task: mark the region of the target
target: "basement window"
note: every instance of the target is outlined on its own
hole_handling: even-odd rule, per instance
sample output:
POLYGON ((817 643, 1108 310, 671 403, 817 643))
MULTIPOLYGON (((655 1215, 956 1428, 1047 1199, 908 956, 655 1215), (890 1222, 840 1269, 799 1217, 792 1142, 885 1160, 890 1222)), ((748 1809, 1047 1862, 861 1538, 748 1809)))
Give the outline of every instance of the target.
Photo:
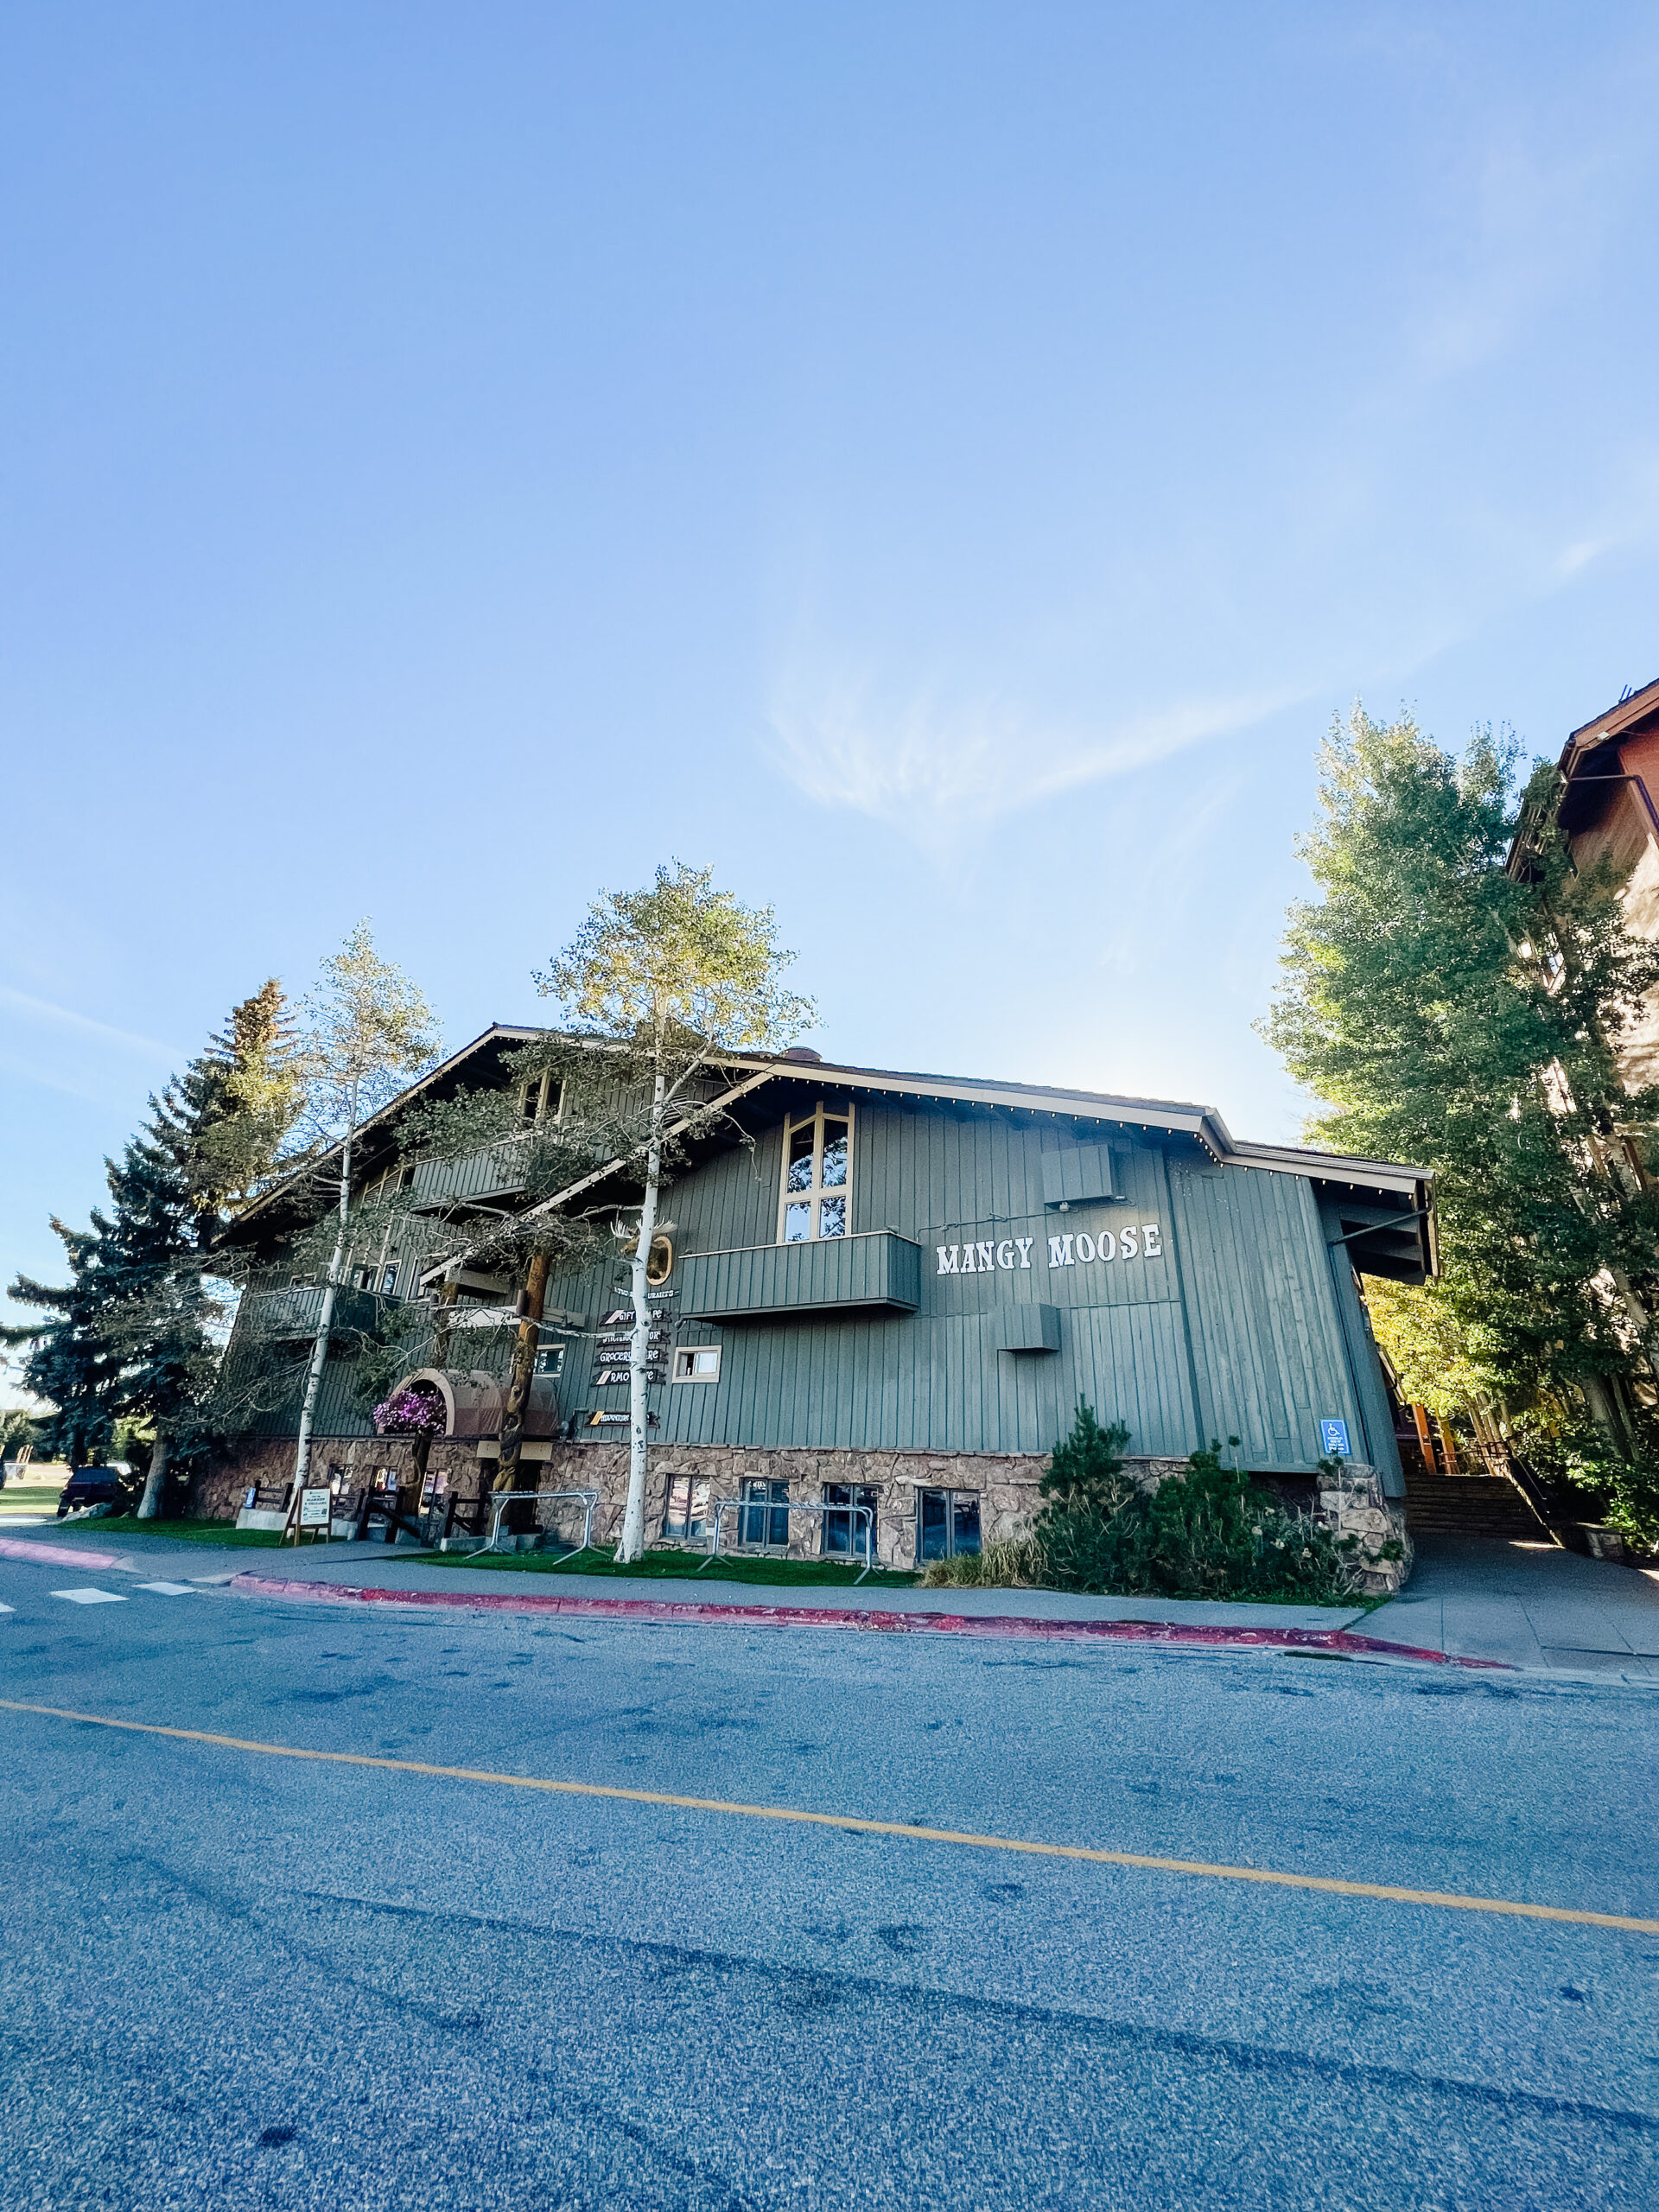
POLYGON ((689 1540, 706 1534, 709 1490, 709 1480, 683 1474, 670 1477, 663 1532, 665 1536, 689 1540))
POLYGON ((875 1515, 880 1497, 879 1487, 861 1485, 824 1484, 823 1495, 826 1510, 822 1519, 822 1550, 825 1555, 867 1559, 876 1523, 875 1515), (862 1512, 855 1513, 854 1508, 868 1508, 872 1517, 867 1521, 862 1512))
POLYGON ((739 1541, 742 1548, 784 1551, 788 1548, 788 1483, 751 1478, 743 1482, 739 1541))
POLYGON ((931 1561, 965 1554, 978 1554, 982 1547, 980 1500, 977 1494, 940 1490, 920 1490, 918 1495, 918 1529, 917 1555, 918 1561, 931 1561))

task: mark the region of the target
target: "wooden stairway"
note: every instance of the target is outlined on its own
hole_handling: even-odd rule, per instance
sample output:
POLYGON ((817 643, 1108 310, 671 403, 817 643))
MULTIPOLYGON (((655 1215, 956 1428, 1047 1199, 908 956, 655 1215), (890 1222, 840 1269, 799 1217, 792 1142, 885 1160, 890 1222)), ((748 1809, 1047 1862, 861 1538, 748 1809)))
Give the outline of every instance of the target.
POLYGON ((1408 1528, 1414 1535, 1440 1535, 1548 1541, 1550 1535, 1520 1490, 1503 1477, 1473 1476, 1449 1478, 1440 1475, 1427 1476, 1408 1467, 1406 1471, 1408 1528))

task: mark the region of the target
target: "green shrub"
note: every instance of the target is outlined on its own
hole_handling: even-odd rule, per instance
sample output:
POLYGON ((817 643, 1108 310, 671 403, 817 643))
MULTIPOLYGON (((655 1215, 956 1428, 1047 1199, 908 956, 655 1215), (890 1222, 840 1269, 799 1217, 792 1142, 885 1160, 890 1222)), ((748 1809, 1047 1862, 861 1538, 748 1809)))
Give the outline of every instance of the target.
POLYGON ((1216 1599, 1274 1598, 1332 1603, 1353 1594, 1360 1580, 1354 1539, 1334 1537, 1306 1515, 1289 1511, 1243 1473, 1223 1465, 1218 1441, 1191 1453, 1185 1473, 1165 1478, 1154 1491, 1143 1490, 1122 1471, 1122 1450, 1128 1433, 1120 1424, 1102 1430, 1090 1408, 1080 1403, 1071 1435, 1056 1446, 1052 1471, 1042 1486, 1049 1499, 1033 1531, 1050 1586, 1092 1593, 1216 1599))

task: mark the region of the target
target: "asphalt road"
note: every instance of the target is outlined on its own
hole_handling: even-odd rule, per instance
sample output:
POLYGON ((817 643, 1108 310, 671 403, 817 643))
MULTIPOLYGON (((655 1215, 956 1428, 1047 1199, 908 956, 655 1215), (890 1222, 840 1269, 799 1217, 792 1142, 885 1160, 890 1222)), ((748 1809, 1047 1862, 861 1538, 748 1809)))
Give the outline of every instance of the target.
MULTIPOLYGON (((1659 2202, 1659 1936, 429 1777, 289 1758, 0 1710, 0 1841, 8 1886, 0 2014, 10 2087, 0 2112, 0 2202, 23 2208, 405 2207, 982 2208, 1643 2207, 1659 2202)), ((1659 1918, 1654 1693, 1252 1655, 1209 1655, 406 1614, 144 1590, 137 1578, 0 1560, 0 1697, 260 1741, 1659 1918), (92 1586, 123 1602, 79 1605, 53 1592, 92 1586)))

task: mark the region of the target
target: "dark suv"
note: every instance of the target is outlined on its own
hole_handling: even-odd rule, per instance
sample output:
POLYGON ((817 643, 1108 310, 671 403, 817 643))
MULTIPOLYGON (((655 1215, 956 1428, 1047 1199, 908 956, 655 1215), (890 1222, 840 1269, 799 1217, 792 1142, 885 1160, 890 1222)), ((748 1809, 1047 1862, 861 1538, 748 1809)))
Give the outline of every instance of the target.
POLYGON ((73 1471, 61 1494, 57 1509, 57 1518, 92 1505, 107 1503, 119 1509, 123 1502, 120 1477, 105 1468, 85 1468, 73 1471))

